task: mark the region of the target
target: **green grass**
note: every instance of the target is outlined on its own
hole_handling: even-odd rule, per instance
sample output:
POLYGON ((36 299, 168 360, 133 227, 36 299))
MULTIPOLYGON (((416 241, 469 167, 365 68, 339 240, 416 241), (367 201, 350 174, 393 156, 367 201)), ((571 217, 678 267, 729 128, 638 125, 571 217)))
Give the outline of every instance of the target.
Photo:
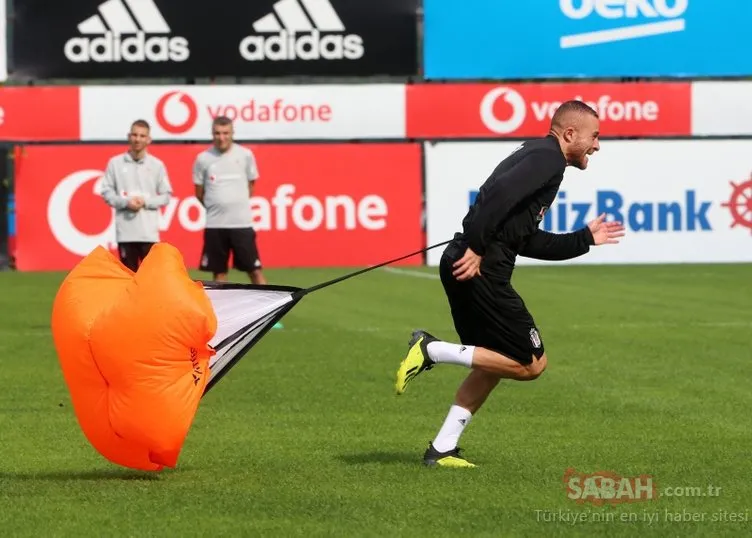
MULTIPOLYGON (((419 463, 422 452, 441 424, 466 369, 443 365, 416 379, 403 397, 393 395, 393 376, 413 327, 425 327, 441 338, 456 339, 439 281, 379 270, 309 295, 284 318, 285 330, 271 332, 203 399, 176 468, 155 475, 112 466, 89 446, 77 425, 51 340, 49 318, 52 300, 63 274, 0 274, 0 534, 6 536, 567 536, 571 535, 742 536, 752 533, 752 281, 750 266, 556 267, 519 267, 514 281, 540 325, 549 357, 549 370, 535 383, 503 382, 469 426, 460 445, 479 468, 466 470, 426 469, 419 463), (603 508, 567 499, 562 478, 569 467, 585 474, 608 470, 624 476, 651 475, 658 487, 720 486, 718 497, 675 497, 603 508), (706 522, 667 522, 668 513, 705 514, 706 522), (712 522, 723 512, 745 514, 746 521, 712 522), (588 521, 551 521, 580 514, 588 521)), ((342 274, 345 270, 268 270, 271 282, 305 286, 342 274)))

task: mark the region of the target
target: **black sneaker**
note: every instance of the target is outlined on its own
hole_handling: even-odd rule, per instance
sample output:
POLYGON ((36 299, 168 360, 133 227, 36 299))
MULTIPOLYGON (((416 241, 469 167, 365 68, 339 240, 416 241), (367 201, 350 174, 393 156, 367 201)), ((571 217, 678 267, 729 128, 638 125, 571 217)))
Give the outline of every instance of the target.
POLYGON ((463 457, 461 455, 461 450, 458 446, 451 450, 444 452, 438 452, 430 442, 429 446, 424 455, 423 459, 426 466, 437 466, 455 468, 473 468, 477 466, 469 462, 463 457))

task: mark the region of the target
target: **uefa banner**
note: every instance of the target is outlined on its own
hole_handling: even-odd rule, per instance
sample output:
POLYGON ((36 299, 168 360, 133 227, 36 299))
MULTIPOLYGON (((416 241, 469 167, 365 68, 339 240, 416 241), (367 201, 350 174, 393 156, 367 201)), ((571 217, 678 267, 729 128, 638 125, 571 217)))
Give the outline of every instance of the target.
POLYGON ((417 74, 417 0, 225 0, 209 4, 200 0, 78 0, 74 2, 51 2, 47 0, 14 0, 12 76, 43 78, 78 78, 83 79, 165 77, 207 77, 230 76, 258 77, 300 75, 355 76, 417 74))
MULTIPOLYGON (((266 267, 338 266, 363 266, 377 263, 423 247, 421 154, 419 144, 363 144, 249 145, 256 157, 260 175, 250 202, 262 261, 266 267)), ((108 160, 127 148, 116 145, 47 145, 18 147, 16 153, 15 199, 16 215, 16 257, 19 270, 68 270, 99 244, 114 250, 114 213, 100 196, 101 179, 108 160)), ((160 210, 161 239, 180 249, 188 268, 196 268, 200 261, 205 211, 194 195, 191 170, 196 156, 208 146, 201 144, 153 145, 150 152, 164 161, 175 193, 168 205, 160 210)), ((421 256, 416 256, 403 261, 407 266, 422 263, 421 256)))
MULTIPOLYGON (((551 262, 518 257, 518 265, 567 263, 578 264, 695 263, 752 262, 752 140, 693 140, 679 141, 631 140, 627 141, 604 141, 599 152, 592 156, 587 170, 567 169, 558 196, 545 214, 539 228, 555 233, 566 233, 583 227, 599 214, 605 213, 608 219, 625 223, 627 234, 620 244, 592 248, 589 254, 564 262, 551 262)), ((427 241, 432 244, 451 239, 454 233, 461 230, 461 222, 480 187, 497 164, 519 146, 519 142, 504 141, 500 142, 443 142, 425 145, 426 161, 427 241)), ((428 252, 428 265, 438 265, 441 250, 428 252)))
POLYGON ((639 136, 687 136, 691 134, 691 83, 565 83, 517 84, 417 84, 407 86, 407 136, 413 138, 474 138, 542 136, 548 132, 551 118, 562 102, 572 99, 582 100, 596 110, 601 120, 601 136, 606 137, 639 136))
POLYGON ((476 0, 424 0, 424 72, 427 79, 535 79, 552 78, 693 77, 747 76, 752 74, 752 56, 749 43, 749 24, 752 19, 752 2, 747 0, 476 0))
POLYGON ((120 140, 136 117, 149 121, 153 140, 210 140, 212 119, 225 115, 234 122, 235 138, 241 140, 263 140, 398 139, 405 137, 405 86, 400 84, 316 85, 290 85, 145 86, 82 86, 80 90, 81 108, 81 139, 86 140, 120 140))

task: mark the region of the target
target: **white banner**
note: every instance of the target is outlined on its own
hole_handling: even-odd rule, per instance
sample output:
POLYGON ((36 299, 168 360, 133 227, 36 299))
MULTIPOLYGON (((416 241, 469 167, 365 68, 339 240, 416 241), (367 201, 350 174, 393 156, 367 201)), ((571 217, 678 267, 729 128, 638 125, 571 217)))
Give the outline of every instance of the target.
MULTIPOLYGON (((600 152, 592 156, 586 172, 568 167, 558 196, 539 227, 555 233, 568 232, 581 227, 604 211, 609 220, 621 220, 627 227, 627 235, 620 244, 594 247, 584 256, 565 262, 545 262, 518 257, 518 265, 562 263, 613 264, 704 262, 752 262, 752 141, 731 140, 633 141, 602 141, 600 152)), ((428 245, 449 239, 458 231, 474 194, 499 162, 518 146, 518 142, 448 142, 425 145, 426 163, 427 233, 428 245)), ((442 248, 428 252, 428 265, 438 265, 442 248)))
POLYGON ((83 140, 123 140, 132 122, 140 117, 151 123, 153 140, 210 140, 212 119, 223 114, 234 121, 235 138, 239 140, 350 139, 405 138, 405 88, 399 84, 377 85, 322 85, 242 86, 225 85, 209 86, 81 86, 81 135, 83 140))
POLYGON ((752 82, 693 82, 691 103, 692 131, 693 136, 725 136, 748 135, 752 134, 752 82))

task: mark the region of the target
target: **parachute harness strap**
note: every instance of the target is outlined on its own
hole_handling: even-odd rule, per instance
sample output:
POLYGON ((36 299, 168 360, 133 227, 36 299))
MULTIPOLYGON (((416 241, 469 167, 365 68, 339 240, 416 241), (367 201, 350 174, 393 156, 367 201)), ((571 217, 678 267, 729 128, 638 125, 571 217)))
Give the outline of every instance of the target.
POLYGON ((447 244, 451 242, 451 239, 438 244, 432 245, 406 255, 372 266, 342 276, 313 286, 299 291, 294 294, 294 297, 298 298, 321 289, 338 283, 348 279, 365 273, 391 264, 427 251, 447 244))

